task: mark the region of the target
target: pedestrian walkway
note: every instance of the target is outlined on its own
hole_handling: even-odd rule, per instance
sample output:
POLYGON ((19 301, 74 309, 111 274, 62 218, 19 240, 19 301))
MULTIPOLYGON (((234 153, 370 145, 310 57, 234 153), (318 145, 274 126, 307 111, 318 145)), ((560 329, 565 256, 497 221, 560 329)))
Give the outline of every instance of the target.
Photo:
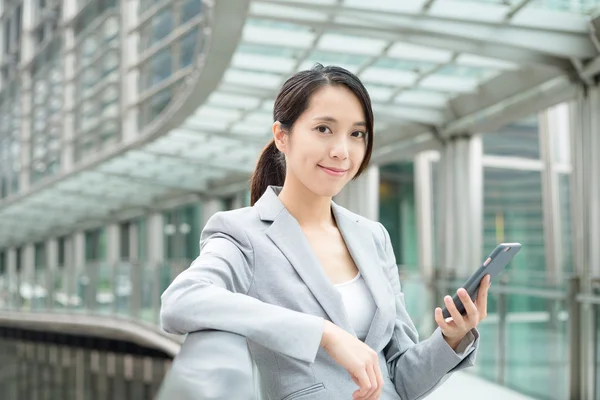
POLYGON ((426 399, 429 400, 452 400, 456 399, 463 400, 480 400, 484 398, 487 400, 535 400, 535 398, 524 395, 517 392, 483 379, 475 375, 465 372, 457 372, 450 378, 439 388, 426 399))

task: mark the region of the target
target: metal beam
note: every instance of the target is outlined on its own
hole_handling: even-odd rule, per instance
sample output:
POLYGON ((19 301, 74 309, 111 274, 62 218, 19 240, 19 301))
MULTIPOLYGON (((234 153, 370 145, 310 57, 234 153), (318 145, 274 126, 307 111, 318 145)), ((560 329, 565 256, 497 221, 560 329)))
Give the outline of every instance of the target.
POLYGON ((133 182, 140 183, 150 186, 156 185, 164 188, 176 190, 184 192, 196 193, 199 190, 196 188, 190 187, 186 185, 175 185, 155 178, 151 178, 132 175, 124 173, 113 172, 99 169, 94 171, 100 174, 125 180, 133 182))
POLYGON ((560 76, 549 81, 538 85, 532 88, 515 94, 488 107, 482 108, 445 125, 440 131, 441 137, 449 137, 457 134, 474 133, 494 129, 513 121, 574 97, 578 88, 566 76, 560 76))
POLYGON ((158 158, 162 158, 175 159, 189 164, 219 169, 226 171, 239 172, 245 173, 252 172, 252 169, 248 169, 231 164, 224 164, 187 157, 175 154, 161 152, 151 151, 146 150, 141 152, 158 158))
MULTIPOLYGON (((456 1, 440 1, 433 13, 424 8, 419 9, 410 5, 402 8, 403 3, 397 3, 386 9, 386 7, 372 8, 368 2, 355 3, 351 6, 346 5, 337 12, 336 16, 349 15, 362 15, 366 17, 417 17, 426 18, 433 21, 468 23, 475 23, 488 26, 506 25, 503 18, 489 18, 476 20, 466 13, 456 12, 461 9, 473 10, 473 5, 456 1)), ((583 15, 573 15, 569 13, 560 14, 553 11, 553 17, 545 20, 539 20, 524 18, 511 22, 515 27, 558 32, 581 33, 587 32, 586 25, 587 18, 583 15), (564 23, 556 23, 560 21, 564 23)), ((329 4, 319 4, 311 2, 288 0, 255 0, 255 3, 276 4, 282 7, 295 8, 320 12, 330 12, 337 6, 329 4)), ((479 5, 479 11, 486 7, 490 12, 497 11, 497 7, 490 5, 479 5)), ((532 14, 544 13, 544 9, 537 9, 532 14)))
POLYGON ((448 119, 442 110, 428 109, 416 106, 405 106, 392 103, 393 104, 373 104, 373 108, 377 119, 396 123, 400 120, 433 126, 438 126, 443 124, 448 119))
POLYGON ((239 134, 231 133, 227 131, 219 131, 212 129, 208 129, 201 127, 195 125, 187 122, 185 122, 181 127, 174 130, 174 133, 179 132, 184 132, 201 135, 207 138, 214 138, 212 137, 234 140, 244 143, 256 144, 263 146, 265 145, 265 138, 239 134))
POLYGON ((515 15, 516 15, 522 10, 530 3, 531 3, 531 0, 521 0, 513 5, 512 5, 510 10, 506 15, 504 19, 507 22, 513 19, 515 15))
MULTIPOLYGON (((353 28, 365 30, 383 30, 397 34, 420 35, 427 37, 442 37, 452 40, 469 41, 483 46, 496 45, 525 50, 531 53, 550 55, 562 58, 589 58, 595 56, 597 52, 587 33, 586 20, 582 16, 578 24, 569 25, 568 21, 572 21, 572 16, 566 15, 564 24, 552 25, 537 21, 533 23, 524 23, 524 21, 511 21, 510 25, 500 21, 481 20, 476 22, 471 18, 460 18, 453 8, 457 5, 441 4, 436 7, 435 14, 410 11, 371 10, 367 8, 349 7, 340 8, 337 14, 338 21, 328 26, 328 31, 338 26, 347 29, 353 28), (346 23, 339 22, 342 17, 346 17, 346 23)), ((310 4, 286 1, 285 4, 300 9, 319 9, 323 12, 328 12, 335 6, 310 4)), ((308 24, 316 29, 324 22, 304 19, 300 17, 284 17, 289 21, 294 20, 298 23, 308 24)), ((263 3, 282 4, 275 0, 262 0, 263 3)), ((256 15, 258 17, 273 18, 275 17, 256 15)), ((447 50, 452 47, 444 46, 447 50)))

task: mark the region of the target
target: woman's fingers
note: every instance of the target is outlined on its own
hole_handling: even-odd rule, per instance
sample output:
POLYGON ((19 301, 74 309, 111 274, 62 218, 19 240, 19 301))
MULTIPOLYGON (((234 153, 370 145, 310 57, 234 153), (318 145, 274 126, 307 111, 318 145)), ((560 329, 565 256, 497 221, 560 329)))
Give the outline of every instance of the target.
POLYGON ((359 389, 353 393, 353 399, 357 400, 365 398, 371 389, 371 382, 368 374, 366 368, 363 368, 356 372, 355 376, 358 381, 359 389))
POLYGON ((449 329, 449 325, 446 321, 443 316, 443 313, 441 308, 437 307, 435 310, 434 318, 439 327, 443 330, 441 331, 446 331, 449 329))
POLYGON ((457 293, 467 313, 468 321, 470 325, 475 326, 479 320, 479 312, 476 306, 465 289, 462 288, 457 291, 457 293))
POLYGON ((365 397, 367 399, 376 391, 378 387, 376 374, 375 372, 372 364, 369 364, 366 368, 370 381, 371 387, 369 391, 367 393, 365 397))
POLYGON ((381 370, 380 372, 378 361, 374 361, 374 364, 368 364, 365 368, 366 373, 369 379, 370 388, 363 396, 362 391, 362 384, 361 387, 358 391, 354 392, 353 399, 356 400, 370 400, 378 397, 373 397, 377 392, 383 384, 383 380, 381 376, 381 370))
POLYGON ((459 328, 464 330, 465 328, 465 322, 462 316, 458 310, 454 302, 450 296, 445 296, 444 300, 446 307, 449 312, 451 317, 452 317, 454 324, 459 328))
POLYGON ((384 383, 383 376, 381 370, 381 368, 379 362, 379 358, 376 354, 375 358, 375 362, 374 367, 377 379, 378 387, 380 393, 384 383))
POLYGON ((487 315, 487 307, 488 293, 491 282, 491 278, 490 275, 486 275, 486 276, 482 281, 479 286, 477 298, 475 303, 478 310, 480 319, 484 319, 487 315))
POLYGON ((373 364, 372 368, 376 378, 377 382, 377 387, 373 392, 366 400, 375 400, 379 399, 382 390, 383 384, 383 380, 381 376, 381 372, 377 361, 377 364, 373 364))

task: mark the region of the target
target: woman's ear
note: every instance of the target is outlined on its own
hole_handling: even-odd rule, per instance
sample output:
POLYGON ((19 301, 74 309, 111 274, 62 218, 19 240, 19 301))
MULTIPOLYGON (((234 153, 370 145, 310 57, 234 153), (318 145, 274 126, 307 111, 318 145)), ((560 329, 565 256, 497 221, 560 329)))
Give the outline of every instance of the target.
POLYGON ((288 134, 284 129, 279 121, 273 123, 272 130, 275 144, 278 150, 285 154, 287 149, 288 134))

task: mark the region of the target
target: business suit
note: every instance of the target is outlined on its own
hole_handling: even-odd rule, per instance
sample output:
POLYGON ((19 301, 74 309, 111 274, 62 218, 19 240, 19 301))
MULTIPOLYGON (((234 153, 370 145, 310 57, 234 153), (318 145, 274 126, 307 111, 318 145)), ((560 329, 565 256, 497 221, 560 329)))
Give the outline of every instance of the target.
MULTIPOLYGON (((215 214, 207 223, 202 233, 200 255, 189 268, 177 277, 162 295, 161 323, 167 332, 183 334, 200 330, 213 329, 236 333, 246 337, 251 355, 260 372, 262 390, 273 400, 350 399, 357 387, 343 368, 335 363, 320 345, 325 318, 355 335, 339 293, 326 275, 296 220, 285 208, 277 196, 281 188, 271 186, 253 207, 215 214)), ((438 328, 429 339, 418 343, 417 332, 406 311, 389 236, 381 224, 361 217, 331 202, 333 214, 350 253, 372 295, 377 308, 364 342, 379 354, 380 365, 385 384, 381 400, 409 400, 422 398, 447 378, 449 373, 473 365, 479 334, 473 329, 454 352, 447 344, 438 328)))

